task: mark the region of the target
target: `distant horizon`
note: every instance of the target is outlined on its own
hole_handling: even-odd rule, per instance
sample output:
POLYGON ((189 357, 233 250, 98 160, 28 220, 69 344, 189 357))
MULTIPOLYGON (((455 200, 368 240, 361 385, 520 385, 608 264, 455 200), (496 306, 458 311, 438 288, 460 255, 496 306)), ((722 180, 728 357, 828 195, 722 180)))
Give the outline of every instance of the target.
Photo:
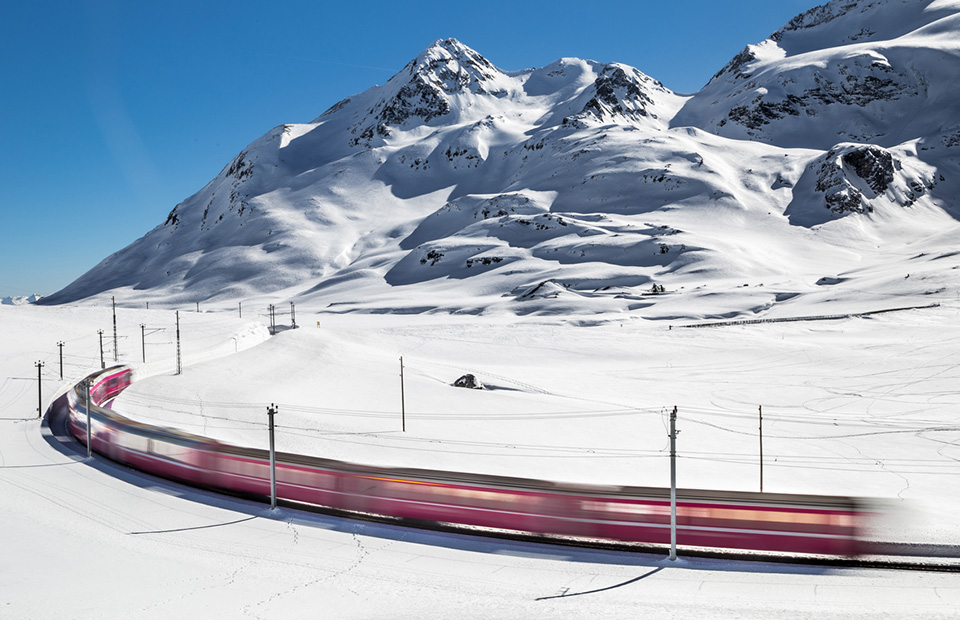
POLYGON ((158 8, 107 1, 82 4, 9 6, 0 41, 5 57, 18 59, 2 69, 2 83, 11 97, 2 127, 3 149, 0 182, 5 189, 3 235, 0 239, 0 298, 52 294, 161 223, 173 207, 203 187, 248 144, 279 124, 308 122, 341 99, 383 83, 437 39, 456 38, 506 71, 542 66, 564 56, 631 65, 678 93, 695 93, 743 47, 764 40, 794 16, 817 5, 817 0, 737 0, 720 4, 701 0, 681 0, 651 9, 648 3, 616 3, 588 13, 577 3, 559 2, 548 5, 490 2, 481 17, 462 6, 424 13, 387 3, 327 8, 305 3, 284 6, 284 13, 250 2, 196 5, 175 2, 158 8))

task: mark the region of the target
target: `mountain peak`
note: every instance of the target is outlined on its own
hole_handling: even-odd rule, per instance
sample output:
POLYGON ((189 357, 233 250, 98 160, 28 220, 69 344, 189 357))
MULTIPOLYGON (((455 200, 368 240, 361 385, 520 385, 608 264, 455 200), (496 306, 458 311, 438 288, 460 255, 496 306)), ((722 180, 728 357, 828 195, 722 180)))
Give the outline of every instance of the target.
POLYGON ((484 91, 481 84, 496 77, 500 71, 480 54, 454 38, 438 39, 407 65, 407 71, 414 77, 418 76, 428 83, 447 93, 454 93, 469 90, 475 93, 484 91))
POLYGON ((397 128, 411 123, 428 123, 440 117, 447 117, 465 104, 457 98, 491 94, 499 95, 504 92, 502 83, 507 77, 483 56, 454 38, 436 40, 377 91, 378 98, 359 122, 354 125, 352 132, 355 136, 350 144, 370 146, 376 139, 386 138, 397 128))
POLYGON ((420 53, 414 61, 418 64, 439 59, 468 59, 479 58, 484 63, 488 63, 479 53, 455 38, 448 38, 444 39, 438 39, 420 53))

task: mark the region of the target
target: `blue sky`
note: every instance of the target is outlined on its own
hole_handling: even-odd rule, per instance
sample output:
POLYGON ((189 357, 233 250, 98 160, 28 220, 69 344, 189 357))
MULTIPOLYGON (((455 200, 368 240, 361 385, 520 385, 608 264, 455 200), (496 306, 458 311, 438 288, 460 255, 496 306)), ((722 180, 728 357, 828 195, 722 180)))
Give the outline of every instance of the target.
POLYGON ((0 135, 0 296, 55 292, 107 257, 163 222, 172 207, 204 186, 245 146, 277 124, 310 121, 340 99, 384 82, 437 38, 456 37, 506 71, 543 66, 564 55, 632 65, 678 92, 695 92, 746 44, 759 42, 797 14, 821 3, 814 0, 693 0, 606 2, 394 2, 140 2, 108 1, 7 2, 0 9, 0 135))

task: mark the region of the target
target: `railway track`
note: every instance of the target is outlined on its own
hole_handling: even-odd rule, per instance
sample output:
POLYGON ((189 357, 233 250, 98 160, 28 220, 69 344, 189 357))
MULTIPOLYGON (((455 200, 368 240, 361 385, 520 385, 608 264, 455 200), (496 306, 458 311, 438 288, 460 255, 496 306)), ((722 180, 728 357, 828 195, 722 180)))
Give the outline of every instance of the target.
MULTIPOLYGON (((656 555, 669 552, 665 539, 663 489, 579 485, 567 486, 541 481, 425 470, 381 469, 290 454, 279 454, 277 505, 337 516, 422 529, 536 543, 656 555)), ((681 490, 678 554, 687 557, 854 568, 960 572, 960 547, 865 541, 858 535, 859 499, 838 497, 681 490)), ((129 384, 129 370, 111 369, 93 375, 97 396, 93 410, 94 450, 121 464, 180 483, 255 500, 270 498, 265 451, 225 445, 197 436, 131 421, 101 407, 129 384)), ((59 441, 79 445, 72 437, 85 439, 85 411, 81 417, 78 390, 72 390, 48 412, 48 424, 59 441)))
MULTIPOLYGON (((960 548, 952 545, 923 545, 930 555, 898 555, 893 551, 898 548, 915 548, 913 544, 872 541, 867 544, 876 547, 877 552, 861 556, 828 556, 808 554, 792 554, 757 551, 739 551, 678 545, 677 551, 678 557, 712 559, 734 561, 861 569, 922 571, 960 573, 960 548)), ((533 534, 517 531, 463 526, 458 524, 423 521, 348 511, 286 500, 277 500, 280 507, 348 519, 453 534, 484 537, 492 539, 606 551, 633 553, 666 557, 670 550, 670 545, 626 542, 533 534)), ((270 499, 240 494, 229 494, 235 496, 262 502, 270 499)))

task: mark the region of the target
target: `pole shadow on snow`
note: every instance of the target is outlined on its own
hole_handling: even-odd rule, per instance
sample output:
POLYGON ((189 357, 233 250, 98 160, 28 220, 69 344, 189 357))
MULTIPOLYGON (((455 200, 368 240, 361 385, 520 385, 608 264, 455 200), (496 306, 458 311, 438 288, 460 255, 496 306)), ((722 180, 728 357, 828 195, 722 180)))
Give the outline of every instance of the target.
POLYGON ((170 529, 127 532, 127 535, 136 535, 155 534, 172 533, 201 530, 233 525, 256 519, 255 515, 228 522, 189 527, 174 528, 170 529))
POLYGON ((534 599, 537 601, 566 598, 603 592, 619 588, 638 582, 663 570, 666 567, 660 566, 649 571, 637 577, 618 584, 602 588, 587 591, 570 593, 571 592, 565 592, 561 594, 552 596, 541 597, 534 599))

